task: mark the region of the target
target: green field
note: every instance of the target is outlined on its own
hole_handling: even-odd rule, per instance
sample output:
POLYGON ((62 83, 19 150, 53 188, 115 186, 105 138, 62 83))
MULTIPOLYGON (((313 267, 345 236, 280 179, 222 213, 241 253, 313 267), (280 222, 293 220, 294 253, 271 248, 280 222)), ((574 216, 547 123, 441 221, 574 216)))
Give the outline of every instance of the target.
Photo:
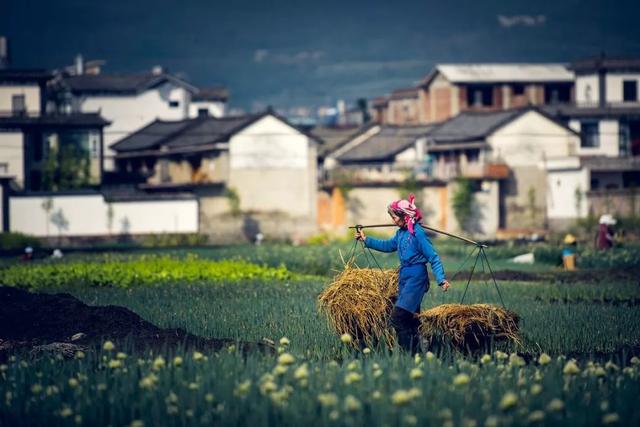
MULTIPOLYGON (((291 342, 279 350, 294 357, 291 364, 278 363, 278 355, 251 354, 245 358, 232 348, 219 354, 196 355, 178 348, 155 354, 135 354, 128 343, 116 343, 116 349, 88 352, 83 359, 67 360, 46 357, 32 360, 21 354, 0 367, 0 426, 27 419, 30 425, 192 425, 489 425, 563 425, 640 424, 640 360, 632 358, 640 349, 639 285, 636 279, 611 283, 594 273, 594 281, 566 284, 554 281, 499 282, 505 305, 520 315, 523 346, 510 345, 490 350, 490 355, 423 354, 418 361, 405 354, 378 349, 366 354, 352 350, 331 331, 317 310, 316 297, 341 265, 339 250, 346 255, 350 245, 296 247, 277 245, 181 250, 152 250, 124 253, 67 255, 62 263, 48 261, 0 269, 0 282, 14 286, 28 286, 44 292, 69 292, 90 305, 122 305, 161 327, 180 327, 198 335, 258 342, 266 338, 277 342, 284 336, 291 342), (215 263, 229 258, 261 265, 215 263), (542 354, 551 356, 549 363, 539 363, 542 354), (182 363, 173 363, 176 356, 182 357, 182 363)), ((459 302, 467 281, 456 280, 447 294, 433 287, 424 299, 423 309, 446 302, 459 302)), ((501 302, 492 283, 472 279, 465 302, 501 302)), ((443 244, 441 254, 448 272, 457 270, 466 252, 443 244)), ((510 251, 489 251, 494 270, 524 269, 505 260, 510 251)), ((554 272, 556 267, 541 263, 523 267, 530 272, 554 272)), ((395 256, 375 256, 384 268, 395 265, 395 256)))

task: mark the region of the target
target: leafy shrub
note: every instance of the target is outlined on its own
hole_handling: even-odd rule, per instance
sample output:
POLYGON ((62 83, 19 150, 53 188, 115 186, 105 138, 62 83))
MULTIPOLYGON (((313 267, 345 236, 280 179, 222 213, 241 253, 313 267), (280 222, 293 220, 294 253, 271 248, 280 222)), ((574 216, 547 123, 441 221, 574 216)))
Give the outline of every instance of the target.
POLYGON ((157 234, 145 237, 141 241, 141 245, 147 247, 160 247, 183 246, 199 246, 207 244, 207 236, 195 233, 181 234, 166 234, 157 234))
POLYGON ((34 249, 40 247, 40 243, 38 239, 32 236, 17 232, 6 232, 4 233, 0 233, 0 250, 9 252, 10 251, 14 251, 23 250, 25 247, 30 246, 34 249))
POLYGON ((178 281, 186 282, 215 281, 233 282, 256 279, 265 280, 269 279, 284 280, 292 278, 292 274, 283 266, 275 268, 254 264, 240 260, 231 260, 209 261, 190 256, 185 259, 178 259, 166 257, 145 256, 134 259, 119 261, 106 259, 102 262, 92 261, 58 263, 54 262, 29 265, 14 265, 0 271, 0 283, 4 285, 39 289, 65 286, 70 284, 77 286, 112 286, 126 288, 136 286, 157 284, 178 281))

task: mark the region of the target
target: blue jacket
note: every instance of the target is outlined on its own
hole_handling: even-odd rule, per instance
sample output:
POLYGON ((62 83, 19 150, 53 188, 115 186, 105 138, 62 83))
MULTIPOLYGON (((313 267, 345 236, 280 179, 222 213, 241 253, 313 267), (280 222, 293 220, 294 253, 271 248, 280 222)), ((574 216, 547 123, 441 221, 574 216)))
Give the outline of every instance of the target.
POLYGON ((399 229, 391 239, 381 240, 368 237, 365 240, 365 246, 383 252, 389 252, 398 251, 401 267, 398 280, 398 295, 396 306, 413 313, 419 311, 424 294, 428 291, 429 285, 426 263, 430 263, 433 272, 439 285, 445 280, 444 268, 428 237, 422 227, 416 225, 414 236, 405 228, 399 229))

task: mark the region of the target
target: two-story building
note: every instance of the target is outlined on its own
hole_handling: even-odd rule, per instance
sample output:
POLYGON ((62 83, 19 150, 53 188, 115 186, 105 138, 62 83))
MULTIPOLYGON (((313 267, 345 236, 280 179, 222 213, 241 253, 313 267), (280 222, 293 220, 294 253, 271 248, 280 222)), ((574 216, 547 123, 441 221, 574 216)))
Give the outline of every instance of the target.
POLYGON ((465 111, 499 111, 531 105, 546 105, 570 102, 572 98, 574 73, 563 64, 548 63, 534 64, 522 63, 480 64, 439 64, 414 88, 396 90, 388 99, 388 104, 376 103, 376 118, 390 124, 425 124, 441 122, 465 111))
POLYGON ((570 65, 576 76, 575 104, 546 106, 546 112, 581 134, 580 144, 575 156, 546 163, 549 195, 547 206, 551 226, 563 227, 588 214, 599 215, 606 213, 624 216, 633 214, 636 210, 637 189, 640 185, 640 109, 638 89, 640 82, 640 58, 611 58, 602 55, 577 61, 570 65))
POLYGON ((128 176, 127 182, 140 182, 138 187, 148 192, 172 190, 192 192, 198 196, 200 232, 225 240, 237 233, 238 228, 248 226, 241 222, 251 220, 253 229, 259 229, 266 235, 276 238, 304 236, 316 231, 318 138, 294 126, 273 112, 268 110, 260 114, 217 118, 205 115, 190 119, 173 121, 157 120, 113 145, 118 173, 128 176))

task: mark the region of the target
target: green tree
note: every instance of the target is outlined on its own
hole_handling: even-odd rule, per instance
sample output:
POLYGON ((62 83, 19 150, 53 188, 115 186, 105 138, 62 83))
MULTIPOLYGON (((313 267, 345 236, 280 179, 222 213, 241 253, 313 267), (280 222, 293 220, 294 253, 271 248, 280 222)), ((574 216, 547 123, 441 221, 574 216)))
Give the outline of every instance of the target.
POLYGON ((467 178, 458 178, 456 181, 456 186, 452 200, 452 205, 455 216, 461 229, 465 231, 469 232, 471 227, 470 221, 473 211, 473 186, 471 180, 467 178))

